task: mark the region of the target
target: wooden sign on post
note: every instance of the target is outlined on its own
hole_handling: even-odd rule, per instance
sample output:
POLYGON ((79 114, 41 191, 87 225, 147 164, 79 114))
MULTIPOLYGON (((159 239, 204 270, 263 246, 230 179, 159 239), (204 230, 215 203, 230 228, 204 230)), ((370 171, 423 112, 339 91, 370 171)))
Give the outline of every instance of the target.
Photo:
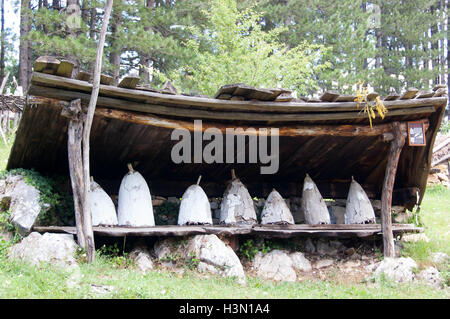
POLYGON ((408 122, 408 145, 411 146, 424 146, 426 145, 425 132, 424 122, 422 121, 416 121, 414 122, 408 122))

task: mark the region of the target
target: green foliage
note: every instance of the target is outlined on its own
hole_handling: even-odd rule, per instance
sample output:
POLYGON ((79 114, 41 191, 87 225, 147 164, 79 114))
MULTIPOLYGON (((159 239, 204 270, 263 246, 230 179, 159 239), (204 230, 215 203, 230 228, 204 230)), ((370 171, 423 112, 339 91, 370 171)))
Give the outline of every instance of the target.
POLYGON ((239 252, 240 256, 247 258, 249 260, 253 260, 256 254, 261 251, 264 255, 271 251, 277 249, 282 249, 283 245, 278 242, 273 241, 265 239, 259 244, 258 244, 252 239, 247 239, 239 248, 239 252))
MULTIPOLYGON (((330 63, 331 67, 318 74, 318 81, 321 89, 334 89, 341 92, 352 93, 352 86, 359 81, 371 83, 379 94, 386 95, 393 89, 398 92, 408 87, 430 88, 430 82, 434 81, 438 75, 447 73, 443 64, 436 62, 442 52, 437 47, 439 40, 445 38, 445 30, 440 30, 436 27, 446 15, 435 9, 439 7, 439 0, 395 1, 333 0, 312 0, 308 1, 296 0, 260 0, 256 8, 264 13, 263 20, 265 30, 270 30, 279 26, 289 27, 280 35, 280 40, 292 47, 296 46, 306 40, 310 43, 326 45, 330 50, 324 53, 323 60, 330 63), (431 38, 430 28, 435 29, 431 38)), ((243 3, 243 7, 255 1, 251 0, 243 3)))
POLYGON ((170 221, 177 220, 179 209, 180 204, 166 201, 164 201, 162 205, 154 207, 154 211, 155 223, 157 225, 166 225, 170 224, 170 221))
POLYGON ((122 269, 131 267, 133 264, 133 260, 129 258, 128 253, 123 252, 121 255, 121 250, 116 242, 114 245, 104 245, 100 248, 97 251, 99 255, 100 256, 104 258, 108 263, 112 265, 112 267, 122 269))
POLYGON ((440 129, 439 127, 439 132, 443 134, 447 134, 450 133, 450 121, 448 121, 446 122, 441 124, 440 129))
POLYGON ((41 210, 38 216, 38 223, 45 225, 62 225, 67 226, 74 225, 74 212, 72 196, 68 193, 61 191, 56 181, 48 177, 45 177, 33 170, 19 169, 14 169, 9 171, 4 171, 0 173, 0 178, 3 179, 11 175, 22 175, 26 183, 38 189, 40 193, 40 198, 39 202, 41 206, 41 210))
MULTIPOLYGON (((184 258, 178 252, 170 253, 166 254, 161 260, 163 262, 167 262, 175 264, 184 266, 186 269, 193 270, 197 269, 200 260, 196 255, 194 251, 191 251, 188 257, 184 258)), ((181 245, 183 245, 182 242, 181 245)))
POLYGON ((192 33, 191 39, 186 42, 186 46, 195 53, 194 58, 186 65, 168 74, 180 86, 184 89, 190 89, 211 96, 225 83, 243 83, 259 87, 282 87, 295 90, 301 94, 305 94, 318 88, 314 79, 316 75, 324 70, 329 64, 318 62, 326 50, 324 46, 312 44, 302 41, 295 46, 289 47, 278 40, 281 33, 288 28, 282 27, 274 28, 268 31, 263 31, 260 24, 261 14, 256 12, 251 7, 239 12, 235 0, 209 0, 208 5, 208 10, 202 10, 207 20, 206 24, 201 26, 191 26, 187 29, 192 33))

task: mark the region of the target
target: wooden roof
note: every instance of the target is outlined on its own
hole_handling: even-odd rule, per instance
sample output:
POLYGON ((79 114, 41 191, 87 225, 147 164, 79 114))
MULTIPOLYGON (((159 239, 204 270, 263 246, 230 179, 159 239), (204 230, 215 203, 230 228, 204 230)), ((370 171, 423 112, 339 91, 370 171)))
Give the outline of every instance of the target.
MULTIPOLYGON (((267 196, 274 186, 284 197, 301 196, 302 183, 307 172, 314 180, 325 198, 346 198, 352 175, 361 184, 371 198, 379 198, 386 164, 386 156, 392 134, 392 122, 401 122, 402 133, 406 134, 406 121, 425 120, 427 145, 423 147, 405 146, 401 154, 395 185, 394 204, 407 204, 418 189, 423 195, 430 166, 433 143, 447 103, 446 90, 439 86, 427 93, 412 88, 401 94, 393 94, 382 98, 388 111, 384 120, 377 117, 374 121, 374 127, 370 128, 367 116, 357 109, 354 97, 326 91, 319 99, 290 99, 288 89, 260 89, 239 85, 223 86, 215 98, 190 96, 138 87, 136 77, 125 78, 117 87, 108 84, 110 80, 104 76, 100 91, 91 136, 91 170, 93 175, 110 194, 117 194, 121 178, 127 172, 126 163, 132 162, 148 181, 153 195, 181 196, 186 188, 196 181, 199 174, 203 174, 202 185, 208 196, 221 196, 230 177, 230 169, 235 168, 238 175, 248 187, 252 196, 267 196), (278 173, 271 175, 260 175, 260 164, 176 164, 171 161, 171 148, 177 142, 170 139, 172 129, 182 127, 193 131, 193 119, 203 119, 203 129, 215 127, 225 131, 226 127, 280 128, 280 165, 278 173), (263 101, 255 99, 259 96, 263 101)), ((59 115, 64 104, 78 98, 87 106, 92 86, 88 81, 90 76, 82 73, 71 79, 71 72, 58 72, 61 63, 55 66, 35 66, 29 91, 30 98, 25 108, 8 164, 8 168, 34 168, 44 173, 50 172, 68 174, 67 153, 67 119, 59 115)))

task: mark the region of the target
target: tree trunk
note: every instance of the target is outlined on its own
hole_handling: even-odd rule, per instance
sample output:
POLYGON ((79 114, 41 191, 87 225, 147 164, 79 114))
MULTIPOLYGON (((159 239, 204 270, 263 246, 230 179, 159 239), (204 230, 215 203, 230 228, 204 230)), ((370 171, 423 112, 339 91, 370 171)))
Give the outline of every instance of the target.
MULTIPOLYGON (((448 94, 450 94, 450 0, 447 0, 447 78, 448 94)), ((449 114, 450 110, 450 102, 449 100, 447 107, 447 114, 449 114)), ((449 169, 449 173, 450 175, 450 171, 449 169)))
POLYGON ((68 131, 68 151, 69 169, 73 194, 77 235, 77 240, 80 247, 85 248, 86 246, 86 239, 82 225, 84 224, 83 218, 82 203, 84 196, 83 172, 82 159, 81 155, 82 153, 81 145, 82 141, 83 123, 83 117, 81 105, 81 100, 78 99, 71 102, 69 108, 63 110, 62 115, 69 118, 68 131))
POLYGON ((83 132, 83 169, 84 189, 85 189, 83 201, 83 215, 84 221, 83 228, 86 240, 87 254, 89 263, 95 261, 95 248, 90 209, 89 193, 90 185, 90 167, 89 163, 90 145, 90 134, 98 96, 99 93, 100 79, 102 67, 102 61, 105 39, 113 4, 113 0, 108 0, 106 4, 102 27, 99 38, 93 81, 91 96, 83 132))
MULTIPOLYGON (((140 52, 139 57, 140 55, 140 64, 143 66, 139 68, 139 75, 141 78, 144 84, 149 84, 150 80, 150 75, 149 71, 151 59, 149 52, 148 53, 148 50, 144 52, 140 52)), ((146 0, 144 3, 146 8, 150 8, 150 10, 153 10, 156 6, 155 0, 146 0)), ((144 27, 144 32, 149 32, 150 30, 150 26, 148 25, 144 27)))
POLYGON ((1 32, 0 51, 1 49, 0 56, 0 83, 2 82, 5 75, 5 25, 4 27, 5 21, 4 9, 5 1, 1 0, 1 32))
POLYGON ((405 142, 405 138, 402 133, 398 122, 393 122, 393 128, 394 138, 391 142, 388 155, 388 159, 385 174, 382 191, 381 206, 381 219, 383 239, 384 255, 386 257, 395 257, 394 242, 393 237, 391 212, 392 196, 398 163, 401 151, 405 142))
POLYGON ((19 85, 23 87, 24 96, 26 96, 28 89, 29 78, 31 74, 30 66, 31 62, 30 55, 31 57, 31 47, 30 42, 27 38, 30 28, 30 18, 29 14, 30 6, 30 0, 21 0, 21 11, 20 32, 19 67, 19 85))
POLYGON ((118 39, 118 31, 120 27, 122 20, 121 8, 119 3, 116 3, 113 8, 112 20, 111 37, 111 45, 110 62, 113 67, 112 75, 113 79, 111 84, 117 86, 119 81, 120 73, 120 56, 122 48, 118 39))

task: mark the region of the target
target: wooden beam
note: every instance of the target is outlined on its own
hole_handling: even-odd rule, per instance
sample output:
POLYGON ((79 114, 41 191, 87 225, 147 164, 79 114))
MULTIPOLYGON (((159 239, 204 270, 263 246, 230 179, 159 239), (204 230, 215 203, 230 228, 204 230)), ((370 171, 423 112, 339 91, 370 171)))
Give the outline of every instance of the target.
POLYGON ((394 136, 394 140, 391 141, 383 185, 382 189, 381 206, 381 215, 383 239, 384 255, 386 257, 395 257, 394 245, 392 229, 391 211, 392 201, 392 197, 396 173, 397 171, 398 163, 401 151, 405 143, 405 138, 401 131, 399 122, 393 123, 394 136))
POLYGON ((61 115, 65 117, 69 118, 68 131, 68 156, 70 177, 73 194, 74 207, 75 211, 76 231, 78 243, 80 247, 85 248, 86 246, 86 238, 83 226, 84 222, 83 209, 83 203, 82 203, 85 191, 83 181, 82 149, 81 145, 82 139, 84 115, 81 108, 81 100, 78 99, 73 101, 66 107, 62 110, 61 115))
MULTIPOLYGON (((364 125, 304 125, 284 126, 279 128, 279 132, 280 136, 342 136, 346 137, 355 136, 378 136, 392 131, 392 124, 379 124, 370 129, 370 126, 364 125)), ((142 125, 146 125, 176 129, 187 129, 194 132, 194 123, 187 121, 170 119, 149 114, 145 114, 99 107, 96 111, 96 115, 142 125)), ((229 125, 221 123, 203 123, 202 128, 203 131, 211 127, 219 128, 224 134, 229 125)), ((252 134, 252 131, 246 132, 249 127, 242 125, 243 130, 242 134, 252 134)), ((406 132, 406 123, 401 123, 401 128, 402 132, 406 132)), ((257 136, 260 132, 256 130, 257 136)), ((236 134, 240 134, 238 130, 236 134)))
MULTIPOLYGON (((355 111, 357 103, 353 102, 320 102, 320 99, 317 103, 303 102, 287 102, 283 103, 255 101, 235 101, 177 95, 167 95, 159 93, 140 90, 133 90, 117 87, 100 85, 100 95, 112 98, 123 99, 151 104, 160 104, 177 106, 204 108, 216 110, 237 111, 252 111, 260 113, 265 112, 283 113, 296 112, 328 112, 355 111)), ((92 84, 87 82, 34 72, 32 78, 32 84, 38 86, 59 88, 68 92, 76 91, 90 93, 92 90, 92 84)), ((443 97, 434 97, 421 99, 384 101, 384 104, 388 110, 400 108, 411 108, 423 106, 437 106, 447 102, 447 98, 443 97)), ((42 96, 46 96, 42 91, 42 96)))
MULTIPOLYGON (((158 104, 146 104, 114 98, 99 96, 97 105, 117 109, 171 116, 198 119, 225 120, 277 123, 281 123, 303 121, 321 121, 340 120, 367 119, 366 115, 355 108, 352 112, 308 113, 293 113, 271 114, 256 112, 234 112, 193 108, 189 108, 177 106, 169 106, 158 104)), ((83 103, 88 103, 90 99, 90 94, 38 86, 33 84, 30 88, 29 93, 36 96, 41 96, 64 100, 70 100, 74 98, 80 98, 83 103)), ((425 106, 421 107, 407 108, 389 110, 386 115, 387 118, 397 116, 416 114, 432 114, 435 110, 434 106, 425 106)), ((214 101, 229 102, 215 99, 214 101)), ((172 95, 164 95, 170 97, 176 97, 172 95)), ((425 99, 413 101, 425 101, 425 99)), ((111 85, 107 87, 113 88, 111 85)))
MULTIPOLYGON (((202 234, 229 235, 260 236, 264 236, 276 238, 290 238, 299 236, 330 237, 367 237, 380 234, 381 228, 379 224, 365 225, 340 225, 335 224, 325 225, 317 225, 298 224, 294 225, 264 225, 242 226, 238 227, 217 225, 205 226, 193 226, 161 225, 150 227, 93 227, 95 235, 99 236, 116 237, 134 236, 145 237, 176 236, 182 236, 202 234)), ((76 234, 74 227, 67 227, 51 226, 45 227, 39 226, 32 229, 43 234, 44 232, 76 234)), ((393 231, 398 234, 423 232, 423 229, 409 224, 394 224, 393 231)))

